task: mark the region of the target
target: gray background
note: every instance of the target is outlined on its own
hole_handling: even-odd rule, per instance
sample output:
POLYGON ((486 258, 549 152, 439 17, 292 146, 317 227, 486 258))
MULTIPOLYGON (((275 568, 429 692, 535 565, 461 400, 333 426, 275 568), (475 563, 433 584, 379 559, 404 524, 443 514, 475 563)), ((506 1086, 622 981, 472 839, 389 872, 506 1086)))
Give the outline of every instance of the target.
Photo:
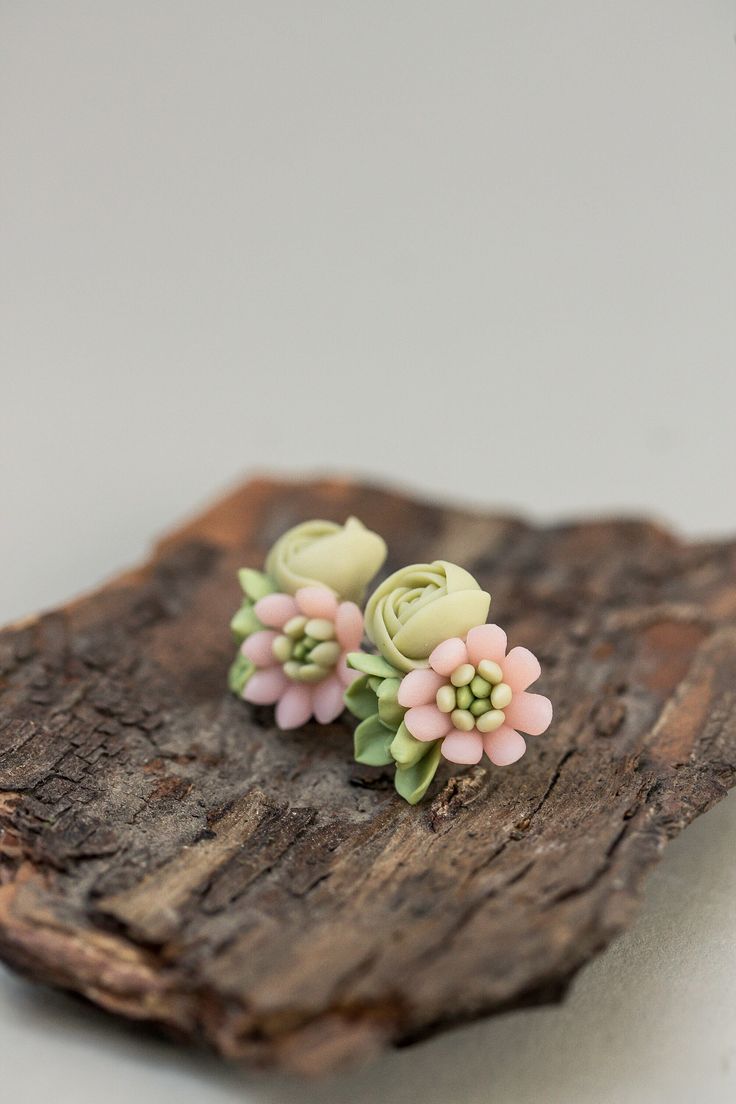
MULTIPOLYGON (((733 532, 736 382, 736 54, 731 0, 565 0, 218 3, 0 0, 0 620, 63 600, 142 556, 152 537, 249 469, 356 471, 432 494, 549 518, 585 512, 652 512, 692 535, 733 532)), ((324 1086, 264 1081, 128 1031, 69 1001, 0 975, 0 1048, 4 1094, 32 1104, 51 1094, 60 1104, 109 1102, 395 1102, 625 1104, 732 1100, 736 1092, 735 799, 730 798, 677 841, 650 882, 639 923, 579 978, 565 1007, 509 1016, 452 1034, 324 1086)))

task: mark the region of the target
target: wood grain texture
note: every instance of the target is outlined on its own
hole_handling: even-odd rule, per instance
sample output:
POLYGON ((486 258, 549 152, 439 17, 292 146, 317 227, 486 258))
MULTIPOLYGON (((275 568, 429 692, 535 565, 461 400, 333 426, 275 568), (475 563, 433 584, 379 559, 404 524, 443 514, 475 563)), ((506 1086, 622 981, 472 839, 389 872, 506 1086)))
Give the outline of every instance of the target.
POLYGON ((384 1046, 403 1044, 495 1011, 560 998, 574 973, 632 919, 645 875, 670 837, 724 794, 736 775, 736 544, 685 544, 652 523, 615 520, 536 528, 513 518, 464 513, 348 482, 286 483, 251 481, 159 545, 150 563, 64 608, 0 634, 0 948, 4 961, 34 978, 75 991, 104 1008, 214 1047, 223 1054, 315 1073, 384 1046), (274 539, 295 522, 315 515, 341 520, 351 512, 385 536, 391 552, 386 572, 413 561, 446 558, 467 566, 493 595, 492 616, 540 656, 544 673, 537 688, 556 703, 554 725, 515 767, 451 773, 445 764, 426 801, 413 809, 395 796, 389 774, 352 763, 350 720, 281 735, 269 709, 252 709, 229 695, 224 685, 233 647, 226 625, 239 600, 236 568, 260 563, 274 539))

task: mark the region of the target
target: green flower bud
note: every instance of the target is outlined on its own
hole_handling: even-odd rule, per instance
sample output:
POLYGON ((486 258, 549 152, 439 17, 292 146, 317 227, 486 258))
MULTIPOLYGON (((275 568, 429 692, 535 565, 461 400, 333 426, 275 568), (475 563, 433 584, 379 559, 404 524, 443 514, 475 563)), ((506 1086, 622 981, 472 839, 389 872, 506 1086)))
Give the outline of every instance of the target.
POLYGON ((274 544, 266 560, 266 572, 283 592, 293 594, 302 587, 317 585, 327 586, 341 599, 361 603, 368 583, 382 565, 386 556, 386 544, 379 535, 367 529, 358 519, 350 517, 343 526, 330 521, 314 520, 305 522, 289 530, 274 544))
POLYGON ((466 570, 446 561, 436 561, 432 564, 412 565, 394 573, 374 591, 368 602, 365 613, 366 633, 384 658, 395 667, 404 672, 427 666, 428 656, 439 643, 450 637, 465 637, 470 628, 486 623, 491 597, 466 570))

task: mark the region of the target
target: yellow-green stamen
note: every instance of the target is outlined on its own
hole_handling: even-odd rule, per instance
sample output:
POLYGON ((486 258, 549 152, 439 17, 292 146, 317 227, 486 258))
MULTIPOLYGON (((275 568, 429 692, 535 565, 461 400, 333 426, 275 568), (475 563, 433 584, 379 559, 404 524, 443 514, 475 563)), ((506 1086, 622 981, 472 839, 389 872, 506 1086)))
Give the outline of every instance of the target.
POLYGON ((451 685, 447 684, 438 689, 436 696, 436 703, 439 710, 443 713, 451 713, 456 707, 456 694, 454 689, 451 685))
POLYGON ((487 659, 483 659, 478 665, 478 674, 490 683, 495 684, 502 682, 503 678, 503 673, 501 667, 494 661, 487 659))
POLYGON ((451 674, 450 679, 451 683, 456 687, 461 687, 469 684, 476 673, 475 669, 470 663, 465 663, 456 668, 451 674))
POLYGON ((451 715, 451 720, 455 728, 461 731, 470 732, 475 726, 476 722, 474 716, 469 711, 462 709, 455 709, 451 715))
POLYGON ((491 709, 480 716, 476 722, 476 726, 481 733, 489 733, 498 729, 505 721, 505 714, 501 711, 491 709))
POLYGON ((493 706, 497 709, 506 709, 511 702, 512 698, 512 691, 510 686, 505 683, 500 683, 495 686, 491 692, 490 699, 493 706))

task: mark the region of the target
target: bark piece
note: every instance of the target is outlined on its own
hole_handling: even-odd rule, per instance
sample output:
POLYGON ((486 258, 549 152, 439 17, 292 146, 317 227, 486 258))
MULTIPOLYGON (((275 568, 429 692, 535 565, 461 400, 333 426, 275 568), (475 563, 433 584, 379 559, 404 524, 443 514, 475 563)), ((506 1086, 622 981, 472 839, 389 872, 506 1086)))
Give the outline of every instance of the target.
POLYGON ((736 543, 685 544, 652 523, 615 520, 536 528, 513 518, 464 513, 348 482, 297 483, 251 482, 161 543, 150 562, 75 603, 0 633, 0 952, 7 963, 35 978, 75 991, 108 1010, 210 1045, 222 1053, 314 1073, 388 1044, 403 1044, 496 1011, 560 998, 575 972, 632 919, 645 875, 670 837, 726 793, 736 774, 736 543), (493 595, 492 617, 541 658, 544 676, 536 687, 556 703, 553 726, 514 768, 452 771, 444 764, 426 802, 412 809, 395 795, 388 773, 353 764, 350 720, 281 735, 269 709, 252 709, 226 692, 226 677, 233 650, 227 623, 239 601, 236 568, 261 565, 269 545, 289 526, 314 515, 342 520, 352 512, 386 537, 391 551, 387 572, 407 563, 443 558, 464 564, 493 595))

